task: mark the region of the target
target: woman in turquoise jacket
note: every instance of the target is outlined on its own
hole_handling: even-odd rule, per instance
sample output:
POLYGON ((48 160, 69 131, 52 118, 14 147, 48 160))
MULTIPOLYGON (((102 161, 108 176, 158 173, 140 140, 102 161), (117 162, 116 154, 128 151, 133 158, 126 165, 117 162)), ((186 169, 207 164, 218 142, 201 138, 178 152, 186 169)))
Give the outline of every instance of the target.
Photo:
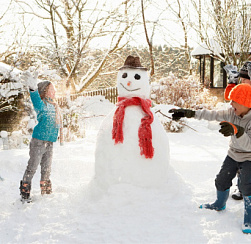
MULTIPOLYGON (((61 119, 60 111, 58 105, 55 101, 55 89, 52 83, 48 81, 44 81, 37 84, 37 80, 30 73, 26 71, 21 75, 21 79, 29 88, 30 96, 35 110, 37 114, 37 119, 38 123, 35 127, 33 131, 32 138, 30 144, 30 153, 29 151, 30 158, 26 170, 20 183, 20 188, 21 200, 29 202, 31 201, 30 196, 31 186, 31 182, 39 164, 41 165, 41 179, 40 184, 41 190, 41 194, 50 194, 52 190, 50 178, 51 168, 53 152, 53 143, 57 140, 59 131, 62 132, 61 119)), ((60 133, 60 143, 62 143, 62 133, 60 133)))

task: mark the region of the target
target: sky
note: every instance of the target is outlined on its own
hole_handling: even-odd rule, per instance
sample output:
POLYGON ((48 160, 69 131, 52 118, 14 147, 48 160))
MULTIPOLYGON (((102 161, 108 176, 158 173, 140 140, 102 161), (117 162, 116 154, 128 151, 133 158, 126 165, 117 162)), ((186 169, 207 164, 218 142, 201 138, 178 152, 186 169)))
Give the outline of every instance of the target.
MULTIPOLYGON (((28 42, 31 43, 36 43, 38 42, 43 45, 43 39, 36 37, 42 32, 40 31, 44 29, 44 25, 41 25, 41 21, 31 16, 25 15, 25 22, 28 23, 28 28, 26 32, 23 31, 22 21, 21 16, 13 13, 15 11, 11 11, 4 19, 4 26, 1 27, 5 34, 1 41, 0 47, 6 44, 12 42, 17 31, 21 37, 17 40, 21 46, 28 42), (18 21, 19 27, 16 23, 18 21)), ((156 28, 156 33, 154 36, 153 42, 156 46, 160 44, 162 45, 170 43, 174 45, 179 45, 179 39, 183 45, 183 34, 179 25, 172 21, 163 20, 167 17, 162 14, 161 16, 163 23, 167 27, 169 35, 165 34, 161 29, 156 28)), ((131 43, 137 45, 147 45, 145 36, 143 26, 141 26, 136 28, 133 36, 135 40, 131 43)), ((146 20, 158 20, 159 12, 155 9, 150 9, 145 12, 146 20)), ((101 41, 93 42, 93 46, 97 47, 98 46, 102 47, 108 41, 105 39, 101 41)), ((191 46, 196 46, 198 43, 193 41, 192 34, 189 39, 191 46)), ((7 3, 11 0, 0 0, 0 2, 5 3, 1 6, 7 6, 7 3)), ((148 30, 150 36, 152 27, 149 26, 148 30)), ((113 1, 107 0, 111 2, 109 3, 113 5, 113 1)), ((51 24, 48 23, 49 29, 51 24)), ((4 11, 4 7, 0 12, 4 11)), ((157 1, 158 5, 161 2, 157 1)), ((43 34, 46 32, 42 31, 43 34)))

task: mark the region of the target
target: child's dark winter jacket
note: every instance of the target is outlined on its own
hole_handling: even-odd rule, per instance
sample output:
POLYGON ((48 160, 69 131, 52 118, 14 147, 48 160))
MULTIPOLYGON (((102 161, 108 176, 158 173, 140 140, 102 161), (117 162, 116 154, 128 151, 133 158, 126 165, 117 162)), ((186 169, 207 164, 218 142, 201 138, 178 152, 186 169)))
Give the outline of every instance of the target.
POLYGON ((250 111, 245 115, 243 117, 237 116, 234 112, 233 108, 229 108, 228 110, 221 110, 217 111, 213 110, 212 111, 208 110, 200 110, 196 111, 195 116, 196 119, 204 119, 210 121, 216 120, 217 121, 227 121, 240 126, 244 128, 245 132, 244 133, 241 137, 237 138, 234 134, 231 138, 229 145, 228 156, 229 156, 233 159, 238 162, 243 162, 247 160, 251 161, 251 111, 250 111))
POLYGON ((33 131, 32 137, 41 140, 45 141, 56 142, 57 139, 60 126, 56 122, 56 111, 54 105, 48 102, 43 102, 39 95, 38 90, 34 91, 30 91, 30 96, 35 110, 37 114, 37 117, 38 123, 35 127, 33 131))

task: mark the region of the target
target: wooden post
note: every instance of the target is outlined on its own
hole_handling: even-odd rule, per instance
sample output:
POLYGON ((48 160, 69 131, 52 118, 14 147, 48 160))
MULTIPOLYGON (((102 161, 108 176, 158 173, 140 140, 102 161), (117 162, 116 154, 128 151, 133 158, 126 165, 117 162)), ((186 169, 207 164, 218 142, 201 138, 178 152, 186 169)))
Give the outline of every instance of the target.
POLYGON ((3 150, 8 150, 9 149, 9 145, 8 134, 6 131, 1 131, 1 136, 3 144, 3 150))
POLYGON ((212 57, 210 57, 210 88, 213 88, 214 86, 214 58, 212 57))

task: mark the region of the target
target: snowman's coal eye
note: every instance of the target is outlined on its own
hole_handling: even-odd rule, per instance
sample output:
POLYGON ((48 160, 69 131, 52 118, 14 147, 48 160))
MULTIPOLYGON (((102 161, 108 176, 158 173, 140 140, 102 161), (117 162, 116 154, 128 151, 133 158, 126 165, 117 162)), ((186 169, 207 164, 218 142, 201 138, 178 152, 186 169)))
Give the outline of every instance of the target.
POLYGON ((135 74, 134 78, 137 80, 138 80, 142 77, 140 75, 136 74, 135 74))
POLYGON ((122 78, 126 78, 127 77, 127 73, 123 73, 122 78))

